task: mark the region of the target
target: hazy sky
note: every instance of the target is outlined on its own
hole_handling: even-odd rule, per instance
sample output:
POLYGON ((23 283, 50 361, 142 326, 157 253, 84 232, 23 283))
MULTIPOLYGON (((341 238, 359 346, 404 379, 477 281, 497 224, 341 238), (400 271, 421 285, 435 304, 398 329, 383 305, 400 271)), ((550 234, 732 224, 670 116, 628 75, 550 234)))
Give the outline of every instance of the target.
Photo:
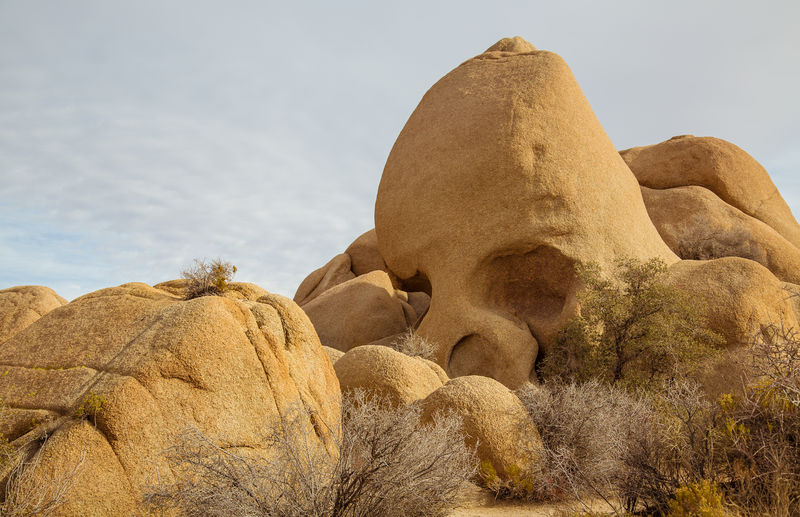
POLYGON ((425 91, 446 72, 505 36, 521 35, 541 49, 556 51, 567 60, 609 136, 620 149, 659 142, 677 134, 710 135, 728 139, 748 151, 766 167, 794 212, 800 211, 800 1, 674 1, 505 2, 498 8, 487 2, 338 2, 0 0, 0 288, 29 284, 48 285, 68 299, 99 288, 131 281, 154 283, 174 278, 194 257, 222 257, 239 266, 238 280, 255 282, 268 290, 291 296, 301 280, 372 226, 374 201, 384 162, 397 134, 425 91))

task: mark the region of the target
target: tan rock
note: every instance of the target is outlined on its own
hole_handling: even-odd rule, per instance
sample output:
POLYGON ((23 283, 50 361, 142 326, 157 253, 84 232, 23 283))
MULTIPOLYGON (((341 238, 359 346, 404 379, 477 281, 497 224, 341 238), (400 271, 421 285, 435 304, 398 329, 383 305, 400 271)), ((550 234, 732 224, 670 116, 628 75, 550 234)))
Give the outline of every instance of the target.
POLYGON ((67 301, 49 288, 42 286, 19 286, 0 290, 0 343, 2 343, 52 310, 65 305, 67 301))
POLYGON ((420 319, 426 314, 430 306, 431 297, 425 292, 418 291, 416 292, 411 292, 407 293, 409 306, 410 304, 420 319))
POLYGON ((406 355, 384 346, 367 345, 354 348, 345 354, 334 365, 343 393, 355 389, 361 389, 388 399, 397 404, 407 404, 423 399, 443 384, 441 369, 437 370, 435 363, 419 358, 406 355))
POLYGON ((345 253, 336 256, 332 259, 324 266, 311 273, 299 286, 293 299, 298 305, 303 306, 327 290, 356 277, 351 270, 351 263, 350 256, 345 253))
POLYGON ((322 348, 334 366, 338 360, 345 354, 340 350, 325 346, 322 347, 322 348))
POLYGON ((478 455, 481 460, 490 462, 501 476, 505 475, 508 468, 512 466, 518 467, 523 475, 533 473, 540 457, 542 445, 538 431, 518 397, 502 384, 490 378, 479 376, 463 376, 451 380, 422 400, 423 419, 428 419, 437 412, 453 411, 462 418, 469 446, 475 446, 476 442, 478 455))
POLYGON ((377 238, 374 228, 359 236, 344 252, 349 255, 351 259, 351 269, 354 274, 358 276, 377 270, 388 272, 385 262, 378 249, 377 238))
MULTIPOLYGON (((131 514, 133 501, 138 501, 146 487, 156 481, 156 467, 168 482, 171 474, 160 455, 179 432, 192 425, 222 446, 245 447, 254 454, 265 454, 264 427, 274 420, 306 407, 335 430, 340 414, 340 394, 335 373, 307 317, 291 300, 270 294, 253 301, 210 296, 185 301, 169 292, 134 283, 90 293, 48 314, 7 341, 0 350, 0 396, 9 406, 35 412, 22 414, 19 409, 1 417, 0 427, 25 434, 8 436, 16 445, 37 444, 37 435, 44 425, 51 429, 43 454, 55 463, 85 451, 87 459, 78 486, 68 504, 59 510, 59 515, 93 515, 106 513, 97 496, 113 506, 114 513, 131 514), (73 414, 93 393, 103 403, 94 427, 73 414), (20 424, 24 418, 32 418, 27 427, 20 424)), ((303 422, 313 441, 333 452, 335 439, 324 431, 319 436, 313 431, 327 428, 305 417, 303 422)), ((257 289, 242 288, 251 295, 257 289)))
POLYGON ((685 259, 696 260, 705 260, 730 256, 742 257, 758 262, 770 270, 775 276, 784 281, 800 283, 800 250, 793 245, 766 223, 747 215, 723 201, 712 192, 704 187, 689 186, 658 190, 642 187, 643 198, 651 219, 664 240, 676 254, 685 259))
MULTIPOLYGON (((255 284, 242 282, 229 282, 226 289, 222 294, 224 297, 236 300, 246 300, 255 301, 262 296, 265 296, 269 294, 266 290, 255 284)), ((177 279, 155 284, 153 287, 179 297, 184 297, 186 294, 186 279, 177 279)))
POLYGON ((783 323, 791 327, 798 327, 798 322, 788 293, 784 288, 785 284, 781 282, 764 267, 753 261, 736 257, 729 257, 705 261, 682 261, 671 266, 669 273, 669 282, 679 288, 698 295, 705 303, 708 313, 710 328, 724 336, 729 347, 733 347, 749 343, 757 331, 764 325, 783 323))
POLYGON ((438 344, 436 360, 452 376, 476 374, 490 376, 513 388, 529 380, 540 344, 547 344, 575 310, 575 296, 579 283, 574 275, 574 265, 594 260, 608 270, 618 257, 631 257, 643 260, 658 256, 670 264, 679 260, 662 241, 647 214, 637 181, 605 133, 566 64, 557 54, 539 51, 520 38, 503 40, 486 52, 462 64, 436 83, 425 95, 400 134, 388 158, 379 187, 375 211, 375 227, 379 249, 390 270, 407 285, 411 280, 432 285, 430 307, 417 332, 438 344))
POLYGON ((372 271, 327 290, 302 307, 312 322, 323 345, 344 351, 402 332, 415 322, 407 320, 407 311, 402 300, 397 297, 388 275, 382 271, 372 271))
POLYGON ((648 188, 661 189, 694 185, 708 188, 728 204, 769 225, 795 246, 800 246, 800 227, 764 168, 746 152, 731 143, 717 138, 683 135, 655 145, 631 148, 620 153, 636 176, 640 184, 648 188))

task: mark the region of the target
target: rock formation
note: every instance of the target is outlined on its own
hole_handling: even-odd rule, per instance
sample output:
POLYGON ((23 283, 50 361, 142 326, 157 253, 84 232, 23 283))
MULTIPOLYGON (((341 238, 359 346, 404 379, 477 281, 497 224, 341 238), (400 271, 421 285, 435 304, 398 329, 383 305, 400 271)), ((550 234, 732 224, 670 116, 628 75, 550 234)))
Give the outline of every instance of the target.
POLYGON ((653 189, 668 189, 692 185, 706 188, 715 194, 723 201, 747 215, 765 223, 795 246, 800 246, 800 227, 764 168, 746 152, 731 143, 716 138, 682 135, 656 145, 633 148, 620 152, 642 186, 653 189))
POLYGON ((410 357, 385 346, 367 345, 354 348, 342 356, 335 364, 335 369, 343 393, 356 389, 364 390, 388 399, 395 404, 406 404, 421 400, 448 381, 446 374, 436 363, 417 357, 410 357))
POLYGON ((192 426, 224 447, 247 450, 249 454, 267 454, 263 430, 278 418, 300 410, 309 439, 334 453, 336 440, 326 429, 336 429, 340 413, 340 394, 334 370, 305 314, 291 301, 248 284, 234 285, 227 297, 209 296, 186 301, 169 291, 133 283, 94 292, 52 311, 5 342, 0 350, 0 398, 9 406, 0 419, 5 436, 25 455, 42 445, 44 471, 67 468, 85 454, 82 468, 68 503, 59 509, 59 515, 132 515, 145 487, 156 482, 157 474, 168 480, 173 475, 160 456, 182 430, 192 426))
POLYGON ((302 307, 314 325, 321 341, 325 345, 345 352, 356 346, 364 345, 389 336, 401 333, 415 322, 417 318, 416 312, 407 301, 407 295, 394 289, 388 276, 385 272, 377 270, 347 281, 328 290, 304 305, 302 307))
POLYGON ((380 183, 375 210, 375 231, 363 235, 322 270, 312 273, 297 292, 325 344, 347 350, 383 333, 371 343, 389 344, 400 321, 396 308, 395 324, 375 325, 360 338, 348 337, 347 311, 363 320, 388 313, 383 303, 342 311, 350 301, 341 294, 324 318, 315 316, 313 302, 359 275, 384 271, 394 287, 417 291, 406 295, 418 318, 414 324, 419 335, 437 345, 435 360, 453 377, 476 374, 490 376, 513 388, 535 377, 532 370, 560 328, 577 311, 575 266, 593 262, 609 272, 618 258, 661 259, 670 266, 671 283, 707 300, 711 326, 725 336, 729 348, 745 343, 760 326, 771 323, 795 324, 798 316, 785 290, 800 283, 800 228, 764 169, 740 148, 719 139, 682 136, 657 145, 616 152, 563 60, 517 37, 504 39, 443 77, 425 95, 402 130, 388 158, 380 183))
POLYGON ((474 374, 489 375, 512 387, 529 380, 540 345, 545 345, 573 312, 578 283, 573 274, 575 264, 594 261, 607 268, 619 257, 660 258, 671 264, 679 259, 665 244, 648 217, 636 179, 601 127, 567 65, 557 54, 537 50, 522 40, 506 40, 448 73, 427 92, 400 134, 388 158, 379 187, 375 210, 376 230, 379 248, 390 270, 402 281, 422 277, 432 284, 431 306, 417 331, 440 346, 437 360, 451 376, 474 374))
POLYGON ((342 254, 337 255, 325 265, 308 275, 297 289, 294 299, 310 317, 323 345, 344 351, 356 346, 391 341, 408 328, 414 327, 428 309, 431 297, 426 293, 419 291, 408 292, 401 289, 397 278, 388 269, 377 248, 377 239, 374 229, 359 236, 342 254))
POLYGON ((19 286, 0 290, 0 344, 28 326, 50 311, 67 303, 67 301, 49 288, 41 286, 19 286))
POLYGON ((479 376, 464 376, 451 380, 428 396, 421 402, 423 410, 423 418, 429 418, 438 411, 453 411, 462 418, 469 446, 477 446, 478 457, 483 461, 490 463, 500 476, 506 476, 510 467, 518 469, 522 479, 532 473, 528 471, 532 465, 536 465, 542 446, 539 433, 519 398, 506 387, 491 378, 479 376))

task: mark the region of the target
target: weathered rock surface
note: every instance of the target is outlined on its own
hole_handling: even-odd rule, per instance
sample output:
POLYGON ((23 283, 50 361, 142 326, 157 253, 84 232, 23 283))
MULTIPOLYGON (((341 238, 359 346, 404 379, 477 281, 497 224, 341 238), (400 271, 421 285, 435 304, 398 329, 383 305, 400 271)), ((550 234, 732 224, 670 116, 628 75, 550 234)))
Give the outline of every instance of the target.
POLYGON ((183 429, 193 426, 224 447, 245 448, 252 454, 264 454, 264 429, 270 422, 299 409, 312 410, 316 416, 302 418, 311 440, 333 452, 334 441, 321 424, 308 418, 323 420, 335 429, 340 413, 340 392, 334 370, 305 314, 291 301, 274 294, 251 299, 262 291, 246 285, 230 294, 241 299, 211 296, 184 301, 174 294, 142 284, 133 283, 94 292, 52 311, 7 341, 0 350, 0 397, 10 408, 2 417, 2 425, 17 446, 34 446, 44 429, 50 437, 43 446, 44 469, 65 468, 84 451, 87 456, 69 502, 58 510, 60 515, 132 514, 145 487, 156 480, 156 467, 168 482, 172 474, 159 455, 183 429), (92 393, 103 403, 95 424, 73 415, 92 393))
POLYGON ((440 367, 430 361, 416 357, 408 356, 385 346, 367 345, 354 348, 342 356, 334 365, 343 393, 356 389, 361 389, 386 398, 396 404, 406 404, 422 400, 435 390, 441 387, 447 379, 440 367))
POLYGON ((491 378, 479 376, 463 376, 451 380, 425 398, 422 402, 424 420, 430 418, 434 413, 452 411, 461 416, 467 436, 467 443, 471 446, 478 444, 477 450, 480 460, 490 462, 501 476, 506 474, 506 470, 512 466, 519 468, 522 474, 530 473, 531 466, 537 463, 542 446, 541 440, 537 429, 519 398, 506 387, 491 378))
POLYGON ((323 345, 344 351, 402 332, 415 323, 417 316, 413 308, 399 296, 394 288, 388 275, 382 271, 372 271, 327 290, 323 293, 302 306, 315 328, 323 345))
POLYGON ((504 40, 450 72, 427 92, 401 132, 386 163, 376 200, 375 226, 380 252, 390 270, 406 283, 414 279, 430 281, 433 300, 417 332, 439 346, 436 359, 451 376, 485 374, 513 387, 528 381, 540 344, 548 342, 574 310, 578 283, 574 276, 574 264, 592 261, 609 268, 618 257, 661 258, 670 264, 679 260, 660 237, 647 214, 637 181, 603 130, 565 62, 556 54, 538 50, 520 38, 504 40))
POLYGON ((705 260, 731 256, 746 258, 762 264, 781 280, 796 283, 800 282, 800 250, 767 224, 726 203, 710 190, 698 185, 665 189, 653 189, 642 187, 643 198, 651 219, 664 240, 676 254, 685 259, 705 260))
POLYGON ((709 327, 719 333, 726 339, 729 348, 748 343, 762 325, 783 323, 791 327, 798 327, 798 320, 793 308, 789 293, 785 288, 785 284, 781 282, 764 267, 753 261, 736 257, 730 257, 705 261, 695 261, 685 260, 671 266, 669 273, 669 282, 675 286, 699 296, 704 301, 708 311, 709 327))
POLYGON ((340 350, 325 346, 322 346, 323 349, 327 355, 333 365, 337 364, 336 363, 345 353, 340 350))
POLYGON ((344 253, 336 256, 332 259, 324 266, 312 272, 299 286, 293 299, 300 306, 305 305, 315 298, 329 289, 349 280, 355 278, 355 274, 351 271, 351 260, 348 254, 344 253))
POLYGON ((49 288, 41 286, 19 286, 0 290, 0 343, 2 343, 50 311, 67 303, 67 301, 49 288))
POLYGON ((800 246, 800 227, 764 168, 746 152, 729 142, 717 138, 683 135, 655 145, 634 148, 621 151, 622 156, 642 186, 655 189, 665 189, 693 185, 707 188, 728 204, 769 225, 795 246, 800 246))

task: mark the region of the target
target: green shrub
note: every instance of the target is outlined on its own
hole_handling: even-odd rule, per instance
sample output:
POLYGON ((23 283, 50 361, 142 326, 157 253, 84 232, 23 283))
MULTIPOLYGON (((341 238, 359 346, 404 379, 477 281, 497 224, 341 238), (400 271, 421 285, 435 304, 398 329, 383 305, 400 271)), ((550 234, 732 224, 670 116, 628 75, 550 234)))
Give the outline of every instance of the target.
POLYGON ((669 501, 669 511, 666 517, 726 517, 721 494, 716 484, 708 480, 703 481, 678 488, 675 493, 674 498, 669 501))
POLYGON ((579 267, 577 273, 586 286, 579 296, 580 314, 568 322, 544 360, 541 371, 544 376, 583 381, 594 378, 632 388, 644 387, 650 389, 656 387, 664 380, 680 376, 694 369, 705 358, 715 355, 717 346, 722 341, 720 336, 707 329, 703 305, 698 299, 666 284, 667 266, 662 260, 655 258, 645 262, 629 259, 619 260, 611 278, 606 278, 596 263, 579 267))
POLYGON ((191 299, 203 296, 212 295, 220 295, 228 288, 228 284, 232 281, 233 277, 237 271, 237 267, 231 263, 217 259, 209 261, 195 259, 193 265, 182 271, 182 276, 186 281, 186 299, 191 299))
POLYGON ((499 499, 531 499, 534 495, 534 482, 532 478, 524 474, 521 468, 517 465, 512 464, 505 467, 505 475, 500 476, 491 461, 487 460, 483 460, 480 464, 479 473, 480 482, 488 489, 499 499))
POLYGON ((73 413, 73 417, 81 419, 91 419, 95 426, 96 424, 97 415, 102 412, 107 401, 104 396, 96 394, 95 392, 90 392, 84 399, 81 404, 77 407, 73 413))

